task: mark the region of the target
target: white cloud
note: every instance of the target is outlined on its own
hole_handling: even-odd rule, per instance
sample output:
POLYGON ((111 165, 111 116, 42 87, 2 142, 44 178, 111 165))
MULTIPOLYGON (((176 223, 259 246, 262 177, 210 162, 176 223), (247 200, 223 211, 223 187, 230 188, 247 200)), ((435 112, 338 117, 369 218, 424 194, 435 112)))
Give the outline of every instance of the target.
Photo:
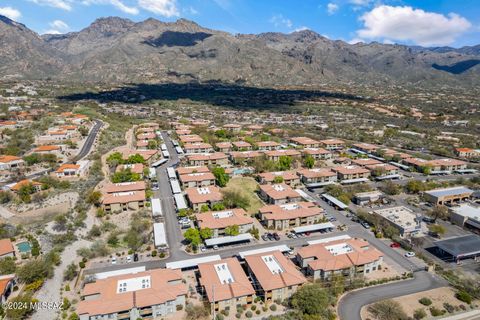
POLYGON ((179 12, 177 7, 176 0, 138 0, 138 5, 142 8, 153 13, 167 17, 179 16, 179 12))
POLYGON ((0 15, 6 16, 9 19, 17 21, 21 16, 21 12, 18 10, 11 7, 0 7, 0 15))
POLYGON ((282 16, 284 15, 280 14, 276 14, 278 15, 273 15, 269 20, 270 24, 271 23, 276 27, 278 27, 282 26, 290 29, 293 25, 292 21, 289 19, 282 16))
POLYGON ((466 19, 454 13, 450 13, 446 16, 441 14, 426 11, 408 6, 396 7, 383 5, 375 8, 361 16, 360 19, 364 24, 364 28, 357 31, 358 38, 368 39, 388 39, 392 41, 409 41, 423 46, 442 45, 448 45, 454 42, 457 37, 465 32, 471 27, 471 23, 466 19))
POLYGON ((125 5, 121 0, 83 0, 81 4, 87 5, 96 4, 107 5, 111 5, 118 9, 119 10, 125 13, 133 15, 137 15, 139 12, 138 8, 125 5))
POLYGON ((349 0, 349 4, 350 3, 357 6, 367 6, 373 1, 371 0, 349 0))
POLYGON ((354 38, 349 41, 348 42, 348 43, 353 45, 354 44, 360 43, 364 43, 365 41, 359 38, 354 38))
POLYGON ((58 30, 52 29, 50 30, 46 30, 48 31, 43 32, 43 34, 51 34, 58 35, 56 34, 61 34, 63 33, 58 30))
POLYGON ((55 20, 49 23, 49 24, 52 28, 62 30, 68 30, 69 28, 69 26, 64 22, 60 20, 55 20))
POLYGON ((32 2, 39 5, 48 6, 64 10, 68 11, 72 11, 71 0, 29 0, 32 2))
POLYGON ((333 3, 328 3, 327 6, 327 11, 329 15, 333 15, 339 8, 339 6, 337 4, 333 3))
POLYGON ((182 11, 187 14, 192 15, 197 15, 199 14, 198 9, 197 11, 194 7, 190 6, 188 7, 183 9, 182 11))
POLYGON ((296 28, 292 31, 294 32, 298 32, 308 30, 309 30, 311 29, 305 26, 301 26, 301 27, 296 28))

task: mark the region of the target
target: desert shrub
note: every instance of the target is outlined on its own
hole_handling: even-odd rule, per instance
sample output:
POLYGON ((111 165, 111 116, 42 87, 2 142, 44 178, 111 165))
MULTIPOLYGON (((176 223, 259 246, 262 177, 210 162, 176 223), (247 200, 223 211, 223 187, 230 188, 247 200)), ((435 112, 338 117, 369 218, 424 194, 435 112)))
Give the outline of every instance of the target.
POLYGON ((422 308, 415 310, 413 316, 414 319, 416 320, 420 320, 428 316, 427 315, 427 314, 423 308, 422 308))
POLYGON ((432 303, 431 299, 427 298, 428 297, 424 297, 420 299, 419 300, 418 302, 423 305, 426 306, 430 306, 432 303))
POLYGON ((472 300, 472 296, 467 292, 463 290, 461 290, 455 294, 455 297, 459 300, 468 304, 471 304, 472 300))

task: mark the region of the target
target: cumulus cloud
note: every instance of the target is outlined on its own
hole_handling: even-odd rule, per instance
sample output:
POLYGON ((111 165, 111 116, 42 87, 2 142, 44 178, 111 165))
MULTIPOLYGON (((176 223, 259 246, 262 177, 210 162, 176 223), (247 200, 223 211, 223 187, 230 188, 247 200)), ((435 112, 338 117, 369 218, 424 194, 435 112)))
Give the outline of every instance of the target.
POLYGON ((62 34, 68 31, 69 30, 69 26, 64 22, 60 20, 55 20, 51 22, 50 21, 49 25, 51 29, 48 30, 42 33, 46 34, 62 34))
POLYGON ((292 32, 299 32, 307 30, 309 30, 311 29, 305 26, 301 26, 299 27, 294 29, 292 32))
POLYGON ((177 7, 176 0, 138 0, 138 5, 145 10, 149 11, 153 13, 167 17, 179 16, 179 11, 177 7))
POLYGON ((348 43, 354 45, 352 44, 363 43, 366 42, 362 39, 358 38, 354 38, 349 41, 348 42, 348 43))
POLYGON ((441 14, 426 11, 419 9, 414 9, 409 6, 395 6, 381 5, 364 14, 360 18, 364 25, 364 28, 357 31, 358 38, 367 39, 388 39, 391 41, 410 41, 416 44, 424 46, 443 45, 448 45, 454 42, 457 37, 465 32, 471 27, 471 23, 466 19, 455 13, 450 13, 446 16, 441 14))
POLYGON ((135 7, 128 6, 125 4, 120 0, 83 0, 81 4, 87 5, 96 4, 107 5, 111 5, 113 6, 119 10, 125 13, 133 15, 137 15, 139 13, 139 9, 135 7))
POLYGON ((48 6, 64 10, 69 11, 73 10, 72 9, 71 0, 29 0, 32 2, 36 4, 44 6, 48 6))
POLYGON ((282 26, 290 29, 291 28, 293 27, 293 24, 291 20, 285 17, 281 14, 275 14, 277 15, 273 15, 269 20, 269 22, 273 24, 276 27, 280 27, 282 26))
POLYGON ((328 3, 327 6, 327 13, 330 15, 334 14, 339 8, 339 6, 337 4, 333 3, 328 3))
POLYGON ((6 16, 9 19, 17 21, 21 16, 21 12, 18 10, 11 7, 0 7, 0 15, 6 16))

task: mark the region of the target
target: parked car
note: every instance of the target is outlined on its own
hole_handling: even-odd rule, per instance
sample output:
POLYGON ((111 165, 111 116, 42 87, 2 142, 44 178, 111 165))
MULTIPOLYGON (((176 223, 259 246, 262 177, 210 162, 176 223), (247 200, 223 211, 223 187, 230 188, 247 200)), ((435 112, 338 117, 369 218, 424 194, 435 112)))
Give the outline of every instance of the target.
POLYGON ((277 241, 279 241, 280 240, 280 236, 276 233, 273 233, 273 238, 277 241))
POLYGON ((126 262, 128 263, 132 262, 132 258, 129 254, 126 258, 126 262))
POLYGON ((113 257, 111 261, 111 264, 116 264, 117 262, 117 261, 116 257, 113 257))
POLYGON ((218 245, 214 245, 213 248, 214 250, 218 250, 219 246, 218 248, 218 245))
POLYGON ((262 240, 267 241, 269 240, 267 234, 264 234, 261 236, 262 240))
POLYGON ((269 233, 267 233, 267 238, 271 241, 275 240, 274 239, 274 238, 273 234, 269 233))
POLYGON ((405 255, 405 257, 410 258, 415 256, 415 252, 413 252, 409 251, 411 252, 406 252, 405 255))
POLYGON ((134 262, 135 261, 139 261, 139 257, 137 253, 135 253, 133 257, 134 262))
POLYGON ((390 244, 390 247, 393 248, 400 248, 401 246, 398 242, 394 242, 390 244))
POLYGON ((310 236, 312 234, 309 232, 305 232, 305 236, 310 236))
POLYGON ((201 252, 205 252, 206 251, 206 247, 202 245, 200 247, 201 252))
POLYGON ((365 229, 369 229, 372 227, 366 222, 364 221, 360 223, 365 229))

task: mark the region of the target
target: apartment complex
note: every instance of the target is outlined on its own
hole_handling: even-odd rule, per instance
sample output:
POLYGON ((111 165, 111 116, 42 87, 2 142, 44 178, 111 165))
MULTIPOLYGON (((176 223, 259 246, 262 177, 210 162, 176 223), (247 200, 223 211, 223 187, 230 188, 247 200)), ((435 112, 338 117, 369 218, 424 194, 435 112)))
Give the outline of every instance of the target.
POLYGON ((317 223, 323 218, 323 209, 310 202, 296 202, 294 203, 276 205, 268 205, 261 208, 259 210, 260 219, 267 228, 273 228, 277 230, 284 230, 305 225, 309 225, 317 223))

